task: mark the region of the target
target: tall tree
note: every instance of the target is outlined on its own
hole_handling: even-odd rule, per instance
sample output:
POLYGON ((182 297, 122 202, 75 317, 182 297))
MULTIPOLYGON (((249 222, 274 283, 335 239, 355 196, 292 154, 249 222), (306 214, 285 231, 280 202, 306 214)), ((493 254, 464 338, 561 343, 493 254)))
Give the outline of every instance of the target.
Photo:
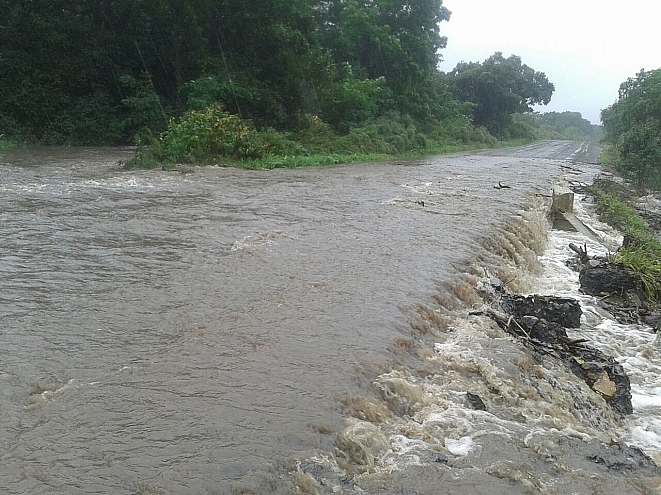
POLYGON ((593 124, 582 116, 580 112, 574 112, 567 111, 563 112, 549 112, 537 115, 537 119, 540 124, 550 127, 557 134, 566 138, 581 139, 598 137, 599 131, 599 126, 593 124))
MULTIPOLYGON (((519 104, 496 105, 477 91, 463 91, 468 104, 458 102, 449 87, 461 93, 461 76, 449 80, 436 69, 446 40, 439 25, 451 15, 439 0, 26 0, 0 3, 0 133, 43 142, 78 144, 125 142, 144 127, 158 133, 166 124, 168 117, 219 103, 228 111, 253 121, 257 126, 292 130, 306 125, 308 115, 318 115, 340 133, 388 115, 426 133, 438 132, 439 122, 457 118, 463 127, 471 104, 476 106, 476 122, 487 121, 492 107, 501 112, 519 111, 522 102, 544 101, 544 95, 533 93, 537 86, 519 88, 529 79, 540 75, 512 59, 492 58, 493 66, 505 66, 521 73, 512 78, 512 92, 522 95, 519 104)), ((499 91, 511 81, 495 67, 491 90, 499 91)))
POLYGON ((522 63, 521 58, 515 55, 505 58, 501 52, 497 52, 482 63, 459 63, 450 74, 455 94, 463 101, 471 102, 475 105, 474 116, 475 125, 486 127, 496 137, 505 137, 507 128, 512 122, 511 114, 532 112, 532 106, 538 104, 548 105, 555 88, 543 72, 539 72, 522 63))
POLYGON ((383 76, 396 88, 420 79, 436 70, 439 60, 439 51, 446 46, 446 38, 440 35, 440 23, 449 19, 450 13, 442 4, 442 0, 421 0, 417 1, 397 0, 332 0, 322 3, 325 12, 324 41, 333 51, 338 62, 347 62, 366 77, 373 79, 383 76))

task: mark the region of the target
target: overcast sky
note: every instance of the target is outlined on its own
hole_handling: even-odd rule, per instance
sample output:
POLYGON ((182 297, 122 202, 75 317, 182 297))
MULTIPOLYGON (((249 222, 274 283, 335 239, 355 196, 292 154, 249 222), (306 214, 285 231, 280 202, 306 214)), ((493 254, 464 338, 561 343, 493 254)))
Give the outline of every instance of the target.
POLYGON ((441 23, 442 34, 448 37, 448 46, 442 53, 441 71, 450 72, 460 60, 481 62, 498 50, 506 57, 512 54, 520 56, 524 64, 545 73, 556 89, 550 104, 538 111, 577 111, 595 124, 600 124, 600 110, 616 101, 619 85, 642 69, 649 70, 661 68, 661 0, 444 0, 442 4, 452 12, 450 21, 441 23))

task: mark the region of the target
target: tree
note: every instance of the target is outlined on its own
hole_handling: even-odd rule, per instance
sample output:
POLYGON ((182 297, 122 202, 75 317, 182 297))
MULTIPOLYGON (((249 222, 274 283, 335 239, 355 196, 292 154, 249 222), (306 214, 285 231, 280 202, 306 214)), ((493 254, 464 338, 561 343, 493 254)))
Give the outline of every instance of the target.
POLYGON ((545 126, 548 130, 554 134, 553 139, 570 139, 574 140, 589 139, 595 139, 599 137, 600 133, 600 128, 582 117, 581 113, 566 111, 564 112, 549 112, 536 115, 537 119, 541 125, 545 126))
POLYGON ((54 144, 107 144, 131 142, 134 135, 149 129, 143 136, 158 134, 171 118, 219 104, 227 111, 251 122, 257 130, 300 131, 308 128, 313 116, 320 118, 336 132, 347 135, 358 126, 376 125, 381 118, 405 122, 408 128, 432 137, 455 127, 465 136, 470 136, 468 117, 473 103, 459 102, 452 92, 447 78, 436 69, 446 42, 438 26, 451 15, 439 0, 25 0, 0 3, 0 133, 22 140, 54 144))
POLYGON ((440 60, 439 51, 446 46, 446 38, 440 35, 440 22, 449 20, 450 12, 442 6, 442 0, 419 0, 414 2, 405 0, 331 0, 322 3, 323 22, 321 35, 323 43, 330 48, 337 63, 348 63, 353 67, 355 76, 373 79, 384 77, 395 92, 400 92, 404 87, 415 85, 435 71, 440 60))
POLYGON ((618 101, 602 111, 601 116, 605 134, 605 141, 611 144, 619 154, 619 159, 615 165, 623 173, 635 179, 639 187, 650 182, 657 186, 661 183, 661 69, 650 71, 640 71, 635 78, 630 78, 620 85, 618 101))
POLYGON ((505 59, 501 52, 497 52, 482 63, 459 63, 450 74, 455 95, 461 100, 475 104, 474 117, 474 125, 485 127, 494 135, 500 138, 506 137, 507 128, 512 122, 511 114, 532 112, 532 105, 548 104, 555 89, 554 86, 543 72, 539 72, 522 63, 520 57, 513 55, 505 59))

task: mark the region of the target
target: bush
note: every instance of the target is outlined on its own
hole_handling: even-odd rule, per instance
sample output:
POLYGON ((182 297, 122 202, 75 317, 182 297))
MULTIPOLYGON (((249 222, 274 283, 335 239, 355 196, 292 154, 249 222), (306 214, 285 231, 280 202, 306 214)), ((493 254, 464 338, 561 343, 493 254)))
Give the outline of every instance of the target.
POLYGON ((328 163, 323 157, 332 157, 332 164, 342 156, 356 162, 356 157, 369 155, 390 156, 453 151, 462 149, 497 145, 497 140, 484 128, 474 128, 466 117, 449 119, 434 127, 427 127, 427 132, 420 131, 423 125, 409 116, 393 111, 359 125, 350 126, 347 135, 340 135, 328 124, 316 115, 299 115, 296 120, 297 128, 295 132, 285 133, 269 128, 259 131, 249 122, 227 112, 220 105, 216 104, 199 111, 191 110, 178 119, 171 119, 167 129, 155 137, 148 132, 141 134, 136 141, 139 149, 130 166, 152 167, 158 162, 188 162, 212 164, 243 161, 239 166, 256 167, 305 166, 328 163), (151 153, 142 148, 142 144, 151 144, 151 153))
POLYGON ((332 84, 321 90, 319 96, 320 114, 323 119, 337 131, 343 134, 348 134, 351 125, 359 124, 373 118, 377 113, 385 86, 385 79, 381 77, 375 80, 367 79, 357 79, 350 74, 344 80, 332 84))
POLYGON ((297 142, 292 138, 291 134, 281 133, 271 128, 258 132, 256 138, 259 142, 265 156, 304 156, 309 155, 309 151, 304 146, 297 142))
POLYGON ((179 119, 171 119, 167 129, 154 142, 154 156, 158 159, 164 161, 207 163, 218 163, 225 158, 241 160, 246 159, 260 159, 270 155, 297 156, 309 154, 307 150, 288 136, 271 129, 258 132, 247 122, 235 115, 225 112, 220 105, 213 105, 200 111, 191 110, 179 119))
POLYGON ((111 145, 125 138, 127 122, 120 117, 107 94, 99 92, 87 97, 81 97, 72 101, 68 108, 57 115, 51 120, 41 139, 42 144, 62 144, 78 146, 85 145, 111 145))
POLYGON ((236 112, 240 113, 241 108, 248 108, 254 97, 250 90, 229 80, 216 76, 207 76, 183 84, 180 90, 180 95, 185 102, 187 110, 196 110, 201 111, 209 106, 220 103, 226 108, 232 108, 236 107, 236 112))
POLYGON ((4 135, 0 134, 0 151, 9 151, 17 148, 18 144, 13 140, 5 138, 4 135))
POLYGON ((160 159, 173 161, 207 163, 217 163, 221 157, 241 158, 262 158, 266 153, 266 149, 262 146, 255 130, 241 120, 238 116, 229 114, 218 105, 213 105, 201 111, 190 111, 179 119, 171 119, 166 131, 161 134, 154 150, 155 156, 160 159))
POLYGON ((531 114, 516 114, 512 117, 512 121, 507 129, 510 139, 523 139, 527 141, 533 141, 538 138, 539 123, 535 117, 531 114))

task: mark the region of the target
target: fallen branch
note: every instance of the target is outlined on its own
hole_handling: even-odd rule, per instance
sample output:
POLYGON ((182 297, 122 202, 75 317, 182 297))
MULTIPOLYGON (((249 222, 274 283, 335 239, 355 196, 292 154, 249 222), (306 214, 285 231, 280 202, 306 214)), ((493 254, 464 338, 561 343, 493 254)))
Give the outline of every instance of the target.
POLYGON ((587 252, 587 247, 585 243, 583 247, 576 246, 576 245, 570 242, 569 247, 570 249, 578 254, 580 259, 581 263, 586 264, 588 263, 589 259, 587 252))

